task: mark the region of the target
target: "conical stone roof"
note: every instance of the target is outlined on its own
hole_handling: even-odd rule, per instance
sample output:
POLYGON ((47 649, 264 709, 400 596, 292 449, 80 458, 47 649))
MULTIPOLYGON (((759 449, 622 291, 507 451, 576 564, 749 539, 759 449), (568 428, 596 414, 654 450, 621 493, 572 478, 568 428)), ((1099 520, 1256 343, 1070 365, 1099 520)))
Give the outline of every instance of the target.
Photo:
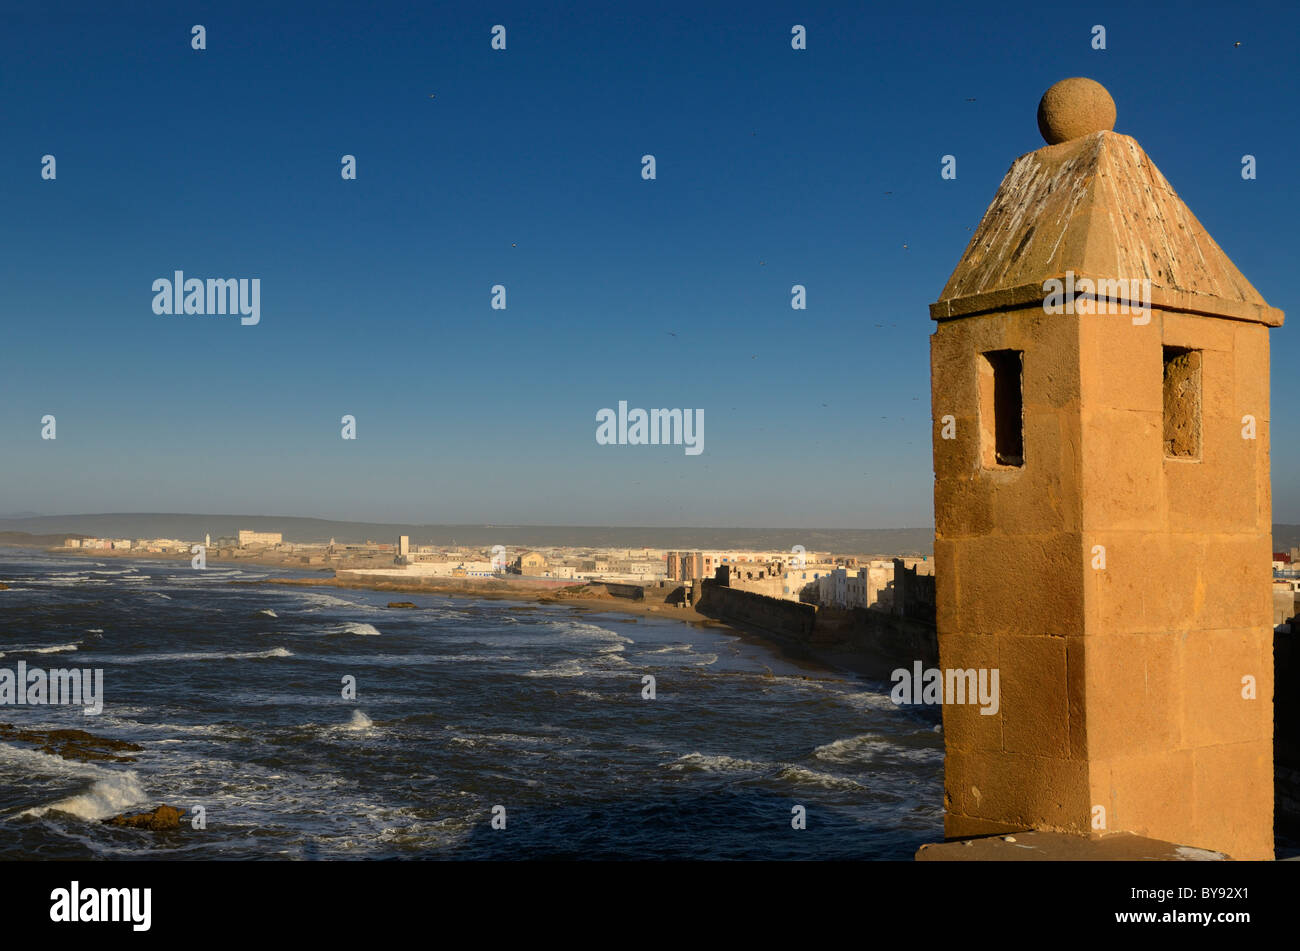
POLYGON ((1076 279, 1137 281, 1150 280, 1151 304, 1160 308, 1282 325, 1282 311, 1271 308, 1211 237, 1133 138, 1102 129, 1026 154, 1015 160, 930 315, 937 320, 1020 306, 1045 298, 1043 283, 1072 271, 1076 279))

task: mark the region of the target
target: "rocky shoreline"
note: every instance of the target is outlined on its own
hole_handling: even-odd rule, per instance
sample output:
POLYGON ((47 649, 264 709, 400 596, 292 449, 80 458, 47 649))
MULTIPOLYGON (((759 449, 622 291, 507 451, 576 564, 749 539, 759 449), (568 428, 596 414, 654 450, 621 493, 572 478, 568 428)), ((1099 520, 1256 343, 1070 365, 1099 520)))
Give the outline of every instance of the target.
POLYGON ((71 760, 85 762, 105 761, 121 763, 136 763, 136 757, 120 754, 144 751, 143 747, 129 742, 96 736, 85 731, 74 729, 20 729, 8 723, 0 723, 0 740, 31 744, 41 752, 71 760))

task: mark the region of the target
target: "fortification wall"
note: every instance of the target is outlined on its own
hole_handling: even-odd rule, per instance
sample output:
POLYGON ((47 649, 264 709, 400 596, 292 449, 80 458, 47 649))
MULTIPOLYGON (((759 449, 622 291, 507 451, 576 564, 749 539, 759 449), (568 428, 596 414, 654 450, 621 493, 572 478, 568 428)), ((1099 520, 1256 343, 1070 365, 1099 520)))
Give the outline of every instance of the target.
POLYGON ((900 667, 910 668, 918 660, 928 667, 938 665, 938 643, 934 625, 870 609, 835 610, 731 588, 706 580, 696 608, 701 613, 772 640, 791 653, 881 680, 888 680, 891 672, 900 667))
POLYGON ((811 638, 816 612, 815 606, 722 586, 712 580, 705 580, 696 609, 707 616, 806 642, 811 638))

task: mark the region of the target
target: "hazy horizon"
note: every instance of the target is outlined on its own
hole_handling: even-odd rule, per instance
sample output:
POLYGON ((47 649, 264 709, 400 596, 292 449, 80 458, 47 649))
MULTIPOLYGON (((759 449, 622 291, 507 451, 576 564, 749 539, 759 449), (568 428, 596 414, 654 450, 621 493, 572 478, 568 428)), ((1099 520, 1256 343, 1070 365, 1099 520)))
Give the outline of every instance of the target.
POLYGON ((325 542, 332 538, 342 543, 372 540, 390 542, 399 534, 410 535, 414 544, 504 545, 530 547, 643 547, 671 549, 722 549, 789 550, 800 544, 807 550, 852 553, 931 554, 933 546, 933 527, 862 529, 697 526, 689 527, 558 525, 534 525, 497 523, 435 524, 408 522, 364 522, 283 516, 177 513, 116 513, 16 518, 0 518, 0 534, 11 532, 50 537, 60 534, 82 534, 106 537, 159 537, 189 539, 235 535, 239 529, 283 532, 286 541, 305 543, 325 542))

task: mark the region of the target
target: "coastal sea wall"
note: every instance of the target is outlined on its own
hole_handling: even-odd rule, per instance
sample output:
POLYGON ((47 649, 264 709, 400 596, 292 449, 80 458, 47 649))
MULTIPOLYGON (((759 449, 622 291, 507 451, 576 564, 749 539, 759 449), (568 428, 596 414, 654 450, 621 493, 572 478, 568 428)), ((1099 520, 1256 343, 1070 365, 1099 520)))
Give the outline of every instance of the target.
POLYGON ((825 649, 860 658, 856 666, 869 668, 884 680, 895 669, 910 666, 920 660, 925 667, 939 667, 937 632, 933 624, 883 611, 860 608, 849 610, 818 608, 813 641, 825 649))
POLYGON ((878 680, 888 680, 895 668, 909 669, 919 660, 927 667, 938 666, 938 647, 935 627, 920 620, 869 609, 837 610, 727 587, 714 580, 705 580, 694 608, 702 614, 772 641, 790 654, 844 669, 878 680))
POLYGON ((625 583, 603 582, 603 588, 612 596, 637 601, 646 600, 646 591, 645 586, 625 583))
POLYGON ((797 641, 809 642, 813 631, 816 612, 815 606, 723 586, 715 581, 707 579, 702 582, 701 594, 695 605, 697 611, 707 616, 797 641))

